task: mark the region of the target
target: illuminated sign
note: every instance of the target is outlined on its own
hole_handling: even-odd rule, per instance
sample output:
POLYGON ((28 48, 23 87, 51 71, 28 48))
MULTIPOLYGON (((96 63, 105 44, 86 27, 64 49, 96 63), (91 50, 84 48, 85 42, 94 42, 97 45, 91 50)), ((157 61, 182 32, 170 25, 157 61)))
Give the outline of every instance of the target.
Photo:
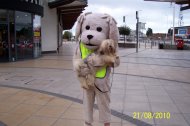
POLYGON ((180 34, 187 34, 187 29, 179 29, 178 32, 180 34))
POLYGON ((37 31, 34 32, 34 37, 40 37, 40 32, 39 31, 35 32, 37 31))

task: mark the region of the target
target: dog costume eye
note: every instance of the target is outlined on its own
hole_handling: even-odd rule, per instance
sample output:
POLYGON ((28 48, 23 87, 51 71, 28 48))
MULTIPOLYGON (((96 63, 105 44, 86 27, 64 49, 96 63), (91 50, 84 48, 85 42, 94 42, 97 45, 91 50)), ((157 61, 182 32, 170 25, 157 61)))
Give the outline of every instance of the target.
POLYGON ((88 24, 86 27, 86 30, 89 30, 90 28, 90 26, 88 24))
POLYGON ((101 27, 97 27, 97 31, 100 32, 102 31, 102 28, 101 27))

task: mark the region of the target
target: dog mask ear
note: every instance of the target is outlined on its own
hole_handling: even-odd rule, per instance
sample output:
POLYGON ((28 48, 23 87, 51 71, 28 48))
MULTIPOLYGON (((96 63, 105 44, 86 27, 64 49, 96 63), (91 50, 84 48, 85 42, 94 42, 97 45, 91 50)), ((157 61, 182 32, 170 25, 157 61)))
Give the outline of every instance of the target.
POLYGON ((81 33, 81 29, 84 18, 84 15, 83 14, 81 15, 77 18, 77 23, 76 27, 75 38, 77 42, 78 40, 78 39, 81 33))
POLYGON ((82 26, 84 19, 85 21, 85 16, 92 13, 93 12, 88 12, 84 14, 81 14, 77 19, 77 23, 76 27, 75 38, 77 42, 78 40, 80 35, 81 35, 82 30, 82 26))
POLYGON ((119 31, 117 25, 117 23, 114 18, 107 14, 104 14, 106 15, 102 18, 107 18, 107 21, 109 25, 109 39, 112 39, 115 43, 116 45, 115 45, 117 48, 117 45, 119 38, 119 31))

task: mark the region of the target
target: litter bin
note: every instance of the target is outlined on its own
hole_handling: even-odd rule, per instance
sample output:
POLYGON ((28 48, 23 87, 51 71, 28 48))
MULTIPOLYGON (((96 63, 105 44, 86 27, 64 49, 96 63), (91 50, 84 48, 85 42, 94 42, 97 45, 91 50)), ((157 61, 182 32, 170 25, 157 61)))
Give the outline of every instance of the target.
POLYGON ((178 39, 177 41, 176 39, 176 44, 178 51, 179 49, 183 50, 184 45, 184 41, 182 39, 178 39))
POLYGON ((163 49, 164 45, 163 43, 159 43, 159 49, 163 49))

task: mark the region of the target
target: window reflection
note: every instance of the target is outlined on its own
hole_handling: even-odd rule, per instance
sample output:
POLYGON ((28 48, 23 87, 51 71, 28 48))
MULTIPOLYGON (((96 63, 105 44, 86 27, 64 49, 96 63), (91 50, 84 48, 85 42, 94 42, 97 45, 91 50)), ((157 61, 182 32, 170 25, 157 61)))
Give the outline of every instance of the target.
POLYGON ((33 34, 32 29, 32 23, 31 14, 29 13, 22 12, 16 11, 15 15, 16 17, 16 39, 17 53, 17 57, 18 59, 31 58, 33 57, 33 42, 32 38, 33 34))
POLYGON ((15 41, 15 20, 14 11, 9 11, 8 16, 9 14, 8 18, 9 16, 9 38, 10 36, 9 40, 9 44, 10 46, 9 48, 10 52, 9 50, 10 55, 10 59, 11 61, 15 61, 16 57, 15 41))
POLYGON ((9 59, 8 40, 8 32, 7 17, 7 11, 5 10, 0 10, 0 61, 8 61, 9 59))
POLYGON ((0 23, 7 23, 7 11, 5 10, 0 10, 0 23))
POLYGON ((8 43, 8 36, 7 25, 5 24, 0 24, 0 61, 8 61, 9 59, 7 58, 9 58, 8 43))
POLYGON ((30 58, 35 58, 41 56, 41 18, 40 16, 29 13, 17 11, 0 9, 0 62, 3 61, 12 61, 25 59, 30 58))
POLYGON ((41 54, 41 17, 36 15, 34 15, 33 18, 33 25, 34 39, 34 56, 35 58, 40 56, 41 54))

